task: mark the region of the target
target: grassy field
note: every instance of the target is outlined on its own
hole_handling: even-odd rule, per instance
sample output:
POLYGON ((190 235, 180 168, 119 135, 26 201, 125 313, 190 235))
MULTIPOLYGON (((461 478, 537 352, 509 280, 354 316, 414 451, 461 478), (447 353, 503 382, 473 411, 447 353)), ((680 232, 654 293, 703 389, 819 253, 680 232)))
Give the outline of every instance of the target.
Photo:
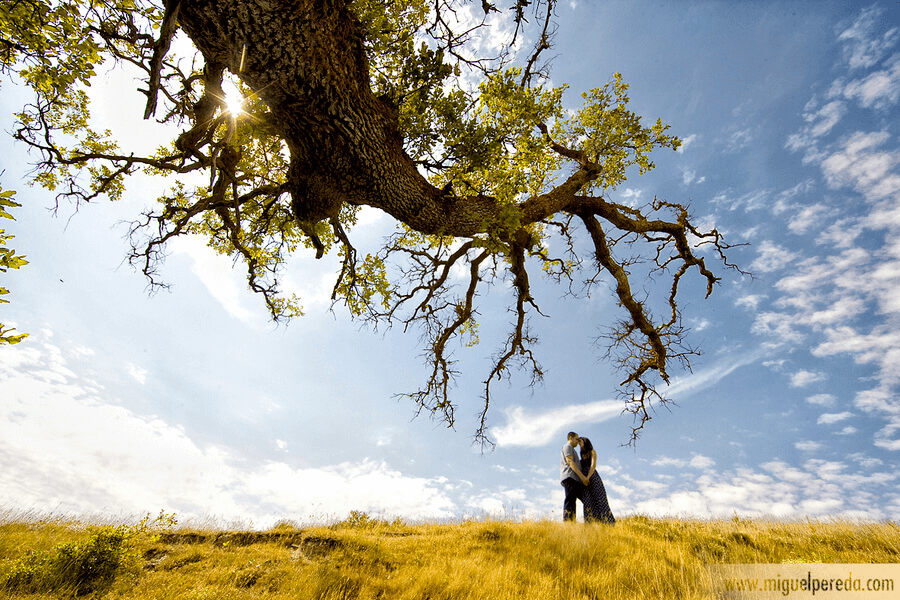
POLYGON ((693 521, 631 517, 622 519, 614 526, 535 522, 467 521, 450 524, 409 524, 375 520, 358 513, 346 521, 328 526, 304 527, 286 523, 267 531, 229 531, 176 525, 171 515, 133 525, 90 524, 29 516, 0 516, 0 594, 13 598, 59 598, 77 595, 88 598, 171 599, 273 598, 308 599, 486 599, 708 598, 707 563, 900 563, 900 527, 892 523, 729 521, 693 521))

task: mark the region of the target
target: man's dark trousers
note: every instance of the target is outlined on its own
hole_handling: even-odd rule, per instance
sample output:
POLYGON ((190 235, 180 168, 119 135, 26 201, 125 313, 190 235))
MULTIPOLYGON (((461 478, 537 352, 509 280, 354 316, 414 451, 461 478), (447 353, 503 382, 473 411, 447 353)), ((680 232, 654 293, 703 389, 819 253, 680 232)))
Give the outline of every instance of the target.
POLYGON ((581 499, 585 489, 585 485, 581 482, 570 478, 566 478, 561 483, 565 490, 565 496, 563 508, 563 515, 564 521, 576 521, 576 500, 581 499))

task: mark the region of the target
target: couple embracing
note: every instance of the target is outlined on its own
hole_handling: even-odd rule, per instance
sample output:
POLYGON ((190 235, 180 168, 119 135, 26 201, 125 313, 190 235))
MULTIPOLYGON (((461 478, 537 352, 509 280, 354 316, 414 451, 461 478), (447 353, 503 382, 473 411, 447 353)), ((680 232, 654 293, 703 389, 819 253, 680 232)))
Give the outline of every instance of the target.
POLYGON ((567 442, 562 449, 561 474, 561 483, 565 489, 565 497, 563 509, 564 521, 574 521, 576 516, 576 500, 581 499, 584 507, 584 519, 586 523, 599 522, 614 524, 615 520, 609 507, 604 485, 596 470, 597 454, 588 438, 580 437, 575 432, 569 432, 567 438, 567 442), (576 456, 575 447, 580 447, 580 459, 576 456))

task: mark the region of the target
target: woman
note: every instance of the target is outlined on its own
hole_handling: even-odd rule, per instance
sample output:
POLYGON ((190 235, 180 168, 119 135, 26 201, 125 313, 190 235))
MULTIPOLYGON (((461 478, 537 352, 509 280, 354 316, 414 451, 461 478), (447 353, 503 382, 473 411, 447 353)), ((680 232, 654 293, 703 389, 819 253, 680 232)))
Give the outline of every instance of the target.
POLYGON ((604 485, 599 475, 596 471, 597 454, 588 438, 580 437, 579 441, 581 460, 581 471, 588 480, 583 498, 584 512, 584 519, 586 523, 595 522, 602 522, 614 525, 615 520, 608 503, 604 485))

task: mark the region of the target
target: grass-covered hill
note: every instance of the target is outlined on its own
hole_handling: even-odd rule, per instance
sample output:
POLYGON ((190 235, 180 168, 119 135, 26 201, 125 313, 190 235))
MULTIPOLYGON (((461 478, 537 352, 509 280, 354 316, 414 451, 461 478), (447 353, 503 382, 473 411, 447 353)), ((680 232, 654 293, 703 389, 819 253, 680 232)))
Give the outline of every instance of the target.
POLYGON ((705 565, 720 563, 900 563, 900 527, 892 523, 865 524, 845 522, 691 521, 637 517, 622 518, 615 526, 541 522, 467 521, 450 524, 411 524, 379 521, 357 512, 346 521, 328 526, 305 527, 285 523, 267 531, 226 531, 210 528, 177 526, 171 515, 133 525, 100 525, 36 517, 0 518, 0 598, 61 598, 76 595, 89 598, 170 599, 276 598, 305 599, 524 599, 665 598, 709 598, 710 581, 705 565))

